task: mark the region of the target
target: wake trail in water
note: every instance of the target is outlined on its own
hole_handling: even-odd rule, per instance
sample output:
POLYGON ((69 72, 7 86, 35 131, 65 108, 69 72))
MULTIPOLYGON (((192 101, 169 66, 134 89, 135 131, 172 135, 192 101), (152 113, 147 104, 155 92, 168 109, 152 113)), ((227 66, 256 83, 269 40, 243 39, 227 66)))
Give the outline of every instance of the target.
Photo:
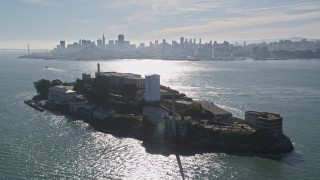
POLYGON ((46 68, 44 69, 55 71, 64 71, 62 69, 50 68, 46 68))

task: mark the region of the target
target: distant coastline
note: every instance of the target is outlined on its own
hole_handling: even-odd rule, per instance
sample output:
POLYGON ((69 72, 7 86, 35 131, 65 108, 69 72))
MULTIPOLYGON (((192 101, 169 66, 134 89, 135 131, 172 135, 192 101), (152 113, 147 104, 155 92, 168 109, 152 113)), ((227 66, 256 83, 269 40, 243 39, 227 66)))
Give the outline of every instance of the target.
POLYGON ((101 60, 108 61, 106 60, 126 59, 145 59, 158 60, 179 61, 234 61, 253 60, 262 61, 269 60, 267 61, 287 60, 319 60, 320 58, 320 57, 311 58, 305 57, 293 57, 273 58, 253 58, 249 57, 229 58, 217 58, 207 59, 199 60, 201 59, 175 58, 169 58, 153 57, 155 58, 147 57, 121 57, 105 58, 97 56, 87 57, 88 58, 78 57, 66 57, 68 56, 63 57, 59 56, 55 56, 45 53, 31 53, 33 54, 19 56, 18 58, 31 59, 53 60, 72 61, 84 61, 101 60))
POLYGON ((184 37, 180 37, 180 42, 173 40, 171 44, 164 39, 161 43, 157 40, 150 42, 148 46, 142 42, 138 47, 134 44, 132 44, 124 39, 124 35, 120 34, 117 40, 110 40, 107 44, 104 36, 96 42, 89 40, 80 40, 71 44, 66 44, 66 42, 62 40, 53 50, 41 53, 29 53, 29 49, 27 55, 20 56, 20 58, 45 59, 46 60, 56 59, 63 60, 94 60, 131 59, 152 59, 173 60, 196 61, 235 61, 248 59, 261 60, 276 60, 299 59, 320 59, 320 40, 311 40, 301 39, 300 41, 282 40, 276 42, 248 44, 244 41, 242 46, 238 43, 232 44, 227 41, 220 43, 213 41, 203 43, 201 39, 197 42, 196 39, 185 39, 184 37))

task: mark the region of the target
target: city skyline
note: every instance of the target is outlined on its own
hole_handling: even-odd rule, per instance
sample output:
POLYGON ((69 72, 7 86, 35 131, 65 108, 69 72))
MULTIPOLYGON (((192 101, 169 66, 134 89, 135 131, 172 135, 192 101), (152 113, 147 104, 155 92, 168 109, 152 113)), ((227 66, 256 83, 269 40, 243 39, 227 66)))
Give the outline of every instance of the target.
POLYGON ((169 2, 162 0, 134 0, 129 2, 112 0, 107 2, 99 0, 64 1, 59 0, 15 0, 11 1, 1 2, 0 11, 1 18, 0 48, 19 48, 31 43, 31 47, 41 49, 51 49, 56 46, 57 40, 65 40, 70 43, 82 39, 88 39, 96 41, 104 33, 106 39, 116 39, 117 35, 123 33, 133 43, 138 45, 141 41, 147 44, 149 41, 167 39, 167 41, 176 40, 181 36, 188 38, 201 38, 207 41, 211 40, 220 42, 226 41, 239 41, 265 39, 275 39, 295 37, 314 38, 320 38, 320 34, 316 31, 320 28, 320 2, 314 1, 272 1, 264 2, 243 0, 226 2, 202 0, 198 1, 188 0, 190 1, 174 0, 169 2))

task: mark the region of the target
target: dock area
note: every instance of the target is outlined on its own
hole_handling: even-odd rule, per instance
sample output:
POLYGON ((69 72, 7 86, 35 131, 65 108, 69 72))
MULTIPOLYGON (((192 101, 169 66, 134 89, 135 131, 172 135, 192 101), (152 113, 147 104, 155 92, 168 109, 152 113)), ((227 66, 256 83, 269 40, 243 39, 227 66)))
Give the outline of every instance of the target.
POLYGON ((45 111, 44 110, 44 109, 36 104, 34 100, 26 100, 23 102, 29 105, 29 106, 34 108, 35 109, 41 112, 45 111))

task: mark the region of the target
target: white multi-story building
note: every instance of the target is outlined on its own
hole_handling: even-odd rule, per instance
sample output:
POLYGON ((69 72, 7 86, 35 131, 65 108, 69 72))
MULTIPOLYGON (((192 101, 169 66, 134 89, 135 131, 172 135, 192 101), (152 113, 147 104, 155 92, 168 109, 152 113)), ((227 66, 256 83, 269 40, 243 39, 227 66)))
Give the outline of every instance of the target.
POLYGON ((77 92, 73 91, 73 86, 53 86, 55 87, 51 87, 50 86, 48 95, 49 101, 50 101, 56 104, 66 104, 74 100, 77 92))
POLYGON ((160 75, 156 74, 150 74, 145 76, 145 100, 148 101, 160 101, 160 75))

